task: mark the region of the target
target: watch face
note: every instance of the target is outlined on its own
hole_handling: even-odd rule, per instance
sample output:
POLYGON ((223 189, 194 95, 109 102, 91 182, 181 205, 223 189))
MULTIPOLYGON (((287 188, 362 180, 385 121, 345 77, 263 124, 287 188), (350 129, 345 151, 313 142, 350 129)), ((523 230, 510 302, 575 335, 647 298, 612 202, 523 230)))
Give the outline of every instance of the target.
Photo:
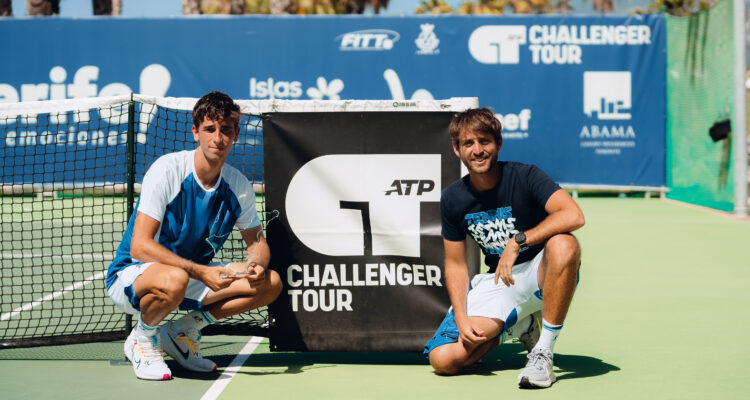
POLYGON ((526 237, 524 232, 518 232, 514 237, 516 242, 522 250, 528 247, 526 243, 526 237))
POLYGON ((519 245, 524 244, 526 241, 526 237, 524 233, 523 232, 519 232, 514 236, 516 241, 519 245))

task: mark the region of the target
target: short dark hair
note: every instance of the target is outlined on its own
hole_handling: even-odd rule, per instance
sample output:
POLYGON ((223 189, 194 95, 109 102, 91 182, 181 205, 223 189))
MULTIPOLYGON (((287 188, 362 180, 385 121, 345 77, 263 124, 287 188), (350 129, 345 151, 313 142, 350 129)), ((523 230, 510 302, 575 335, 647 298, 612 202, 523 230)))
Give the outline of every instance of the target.
POLYGON ((498 144, 502 144, 502 124, 495 116, 491 108, 479 108, 469 109, 455 114, 452 119, 449 126, 449 130, 453 144, 457 146, 461 132, 468 130, 479 132, 488 133, 492 135, 498 144))
POLYGON ((213 91, 201 97, 196 103, 193 109, 192 115, 193 119, 193 123, 196 128, 207 118, 213 120, 228 120, 232 122, 235 127, 239 125, 240 115, 239 106, 227 95, 219 91, 213 91))

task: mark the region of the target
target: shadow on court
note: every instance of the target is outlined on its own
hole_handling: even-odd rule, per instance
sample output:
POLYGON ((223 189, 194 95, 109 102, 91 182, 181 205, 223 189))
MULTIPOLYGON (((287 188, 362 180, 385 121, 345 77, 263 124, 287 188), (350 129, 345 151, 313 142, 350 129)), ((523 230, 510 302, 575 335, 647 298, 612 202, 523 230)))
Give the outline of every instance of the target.
POLYGON ((419 353, 397 352, 380 352, 376 353, 354 352, 297 352, 293 353, 275 353, 253 354, 244 365, 251 367, 261 367, 286 368, 286 370, 240 372, 245 374, 254 375, 285 374, 295 374, 302 373, 309 369, 328 368, 338 365, 356 364, 367 365, 426 365, 427 361, 419 353))
POLYGON ((574 355, 556 354, 554 358, 555 368, 561 370, 556 372, 558 380, 575 379, 597 376, 605 374, 612 371, 620 371, 619 367, 605 362, 597 358, 579 355, 574 355))
POLYGON ((298 353, 271 353, 254 355, 246 365, 263 366, 265 362, 269 365, 287 365, 291 362, 298 361, 303 361, 303 364, 357 364, 380 365, 423 365, 427 363, 420 353, 400 352, 375 352, 371 353, 361 352, 300 352, 298 353))
MULTIPOLYGON (((312 369, 329 368, 341 365, 429 365, 429 361, 418 352, 380 352, 376 353, 354 352, 291 352, 289 353, 271 353, 253 354, 244 365, 249 367, 272 368, 274 370, 254 371, 241 371, 239 374, 254 375, 300 374, 312 369)), ((520 371, 526 364, 526 352, 517 344, 503 344, 485 356, 482 362, 466 369, 461 375, 495 375, 497 371, 516 370, 520 371)), ((619 367, 605 362, 597 358, 583 355, 555 354, 555 369, 558 379, 573 379, 597 376, 613 371, 620 371, 619 367)), ((221 368, 226 366, 234 359, 230 354, 211 357, 221 368)))
MULTIPOLYGON (((597 358, 583 355, 577 355, 555 354, 554 359, 555 372, 558 380, 583 378, 603 375, 611 371, 620 371, 619 367, 605 362, 597 358)), ((466 369, 461 375, 495 375, 496 371, 522 370, 526 363, 526 352, 522 350, 521 346, 516 344, 503 344, 484 357, 482 362, 466 369)))

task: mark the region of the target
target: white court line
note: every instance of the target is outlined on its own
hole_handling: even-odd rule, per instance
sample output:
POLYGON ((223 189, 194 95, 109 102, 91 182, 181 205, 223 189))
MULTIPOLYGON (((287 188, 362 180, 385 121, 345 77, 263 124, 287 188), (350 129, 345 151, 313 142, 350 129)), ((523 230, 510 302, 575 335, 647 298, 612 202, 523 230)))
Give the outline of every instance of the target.
POLYGON ((27 311, 44 302, 52 300, 70 291, 75 290, 94 281, 102 279, 107 271, 102 271, 82 281, 77 282, 59 291, 54 292, 30 303, 28 303, 10 312, 0 316, 0 321, 4 321, 24 311, 27 311))
POLYGON ((254 336, 248 342, 230 364, 201 398, 201 400, 215 400, 223 391, 235 375, 246 361, 249 356, 254 352, 258 345, 262 342, 263 338, 261 337, 254 336))

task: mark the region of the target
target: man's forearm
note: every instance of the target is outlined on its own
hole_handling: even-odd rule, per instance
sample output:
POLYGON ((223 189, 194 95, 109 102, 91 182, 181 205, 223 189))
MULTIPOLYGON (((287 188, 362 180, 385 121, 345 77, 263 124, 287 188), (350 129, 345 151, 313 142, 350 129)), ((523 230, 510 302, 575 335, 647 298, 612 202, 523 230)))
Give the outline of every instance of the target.
POLYGON ((585 222, 583 214, 580 208, 567 192, 560 189, 550 196, 545 206, 548 216, 541 222, 537 226, 525 231, 527 245, 534 245, 543 242, 557 234, 570 233, 578 229, 583 226, 585 222))
POLYGON ((527 244, 531 246, 545 241, 555 235, 560 234, 573 232, 582 226, 581 219, 578 213, 564 210, 549 215, 537 226, 525 232, 527 240, 527 244))
POLYGON ((255 264, 259 265, 265 268, 269 267, 270 259, 270 250, 268 246, 265 241, 259 241, 248 247, 247 252, 247 257, 246 259, 248 263, 255 264))
POLYGON ((153 262, 161 264, 169 265, 181 268, 187 272, 190 277, 197 278, 199 269, 203 266, 181 257, 174 253, 155 241, 151 240, 134 241, 131 245, 131 255, 136 259, 143 262, 153 262))
POLYGON ((446 286, 454 313, 454 316, 461 317, 466 316, 466 298, 468 291, 469 280, 468 279, 468 269, 457 266, 452 266, 446 265, 446 286))

